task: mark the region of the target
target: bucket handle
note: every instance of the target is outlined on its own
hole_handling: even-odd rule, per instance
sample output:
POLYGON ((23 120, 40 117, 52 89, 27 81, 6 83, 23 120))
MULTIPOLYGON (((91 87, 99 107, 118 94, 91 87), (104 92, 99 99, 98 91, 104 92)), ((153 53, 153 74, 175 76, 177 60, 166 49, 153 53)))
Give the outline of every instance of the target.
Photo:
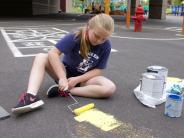
POLYGON ((142 89, 142 79, 140 79, 140 92, 142 89))
POLYGON ((164 90, 166 86, 166 81, 164 81, 164 83, 162 91, 164 94, 164 90))

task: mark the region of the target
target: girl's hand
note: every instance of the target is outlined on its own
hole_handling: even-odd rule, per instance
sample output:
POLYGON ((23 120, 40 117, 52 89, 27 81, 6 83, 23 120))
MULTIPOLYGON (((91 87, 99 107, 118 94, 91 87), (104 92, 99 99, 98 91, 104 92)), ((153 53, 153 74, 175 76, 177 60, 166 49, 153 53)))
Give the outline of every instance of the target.
POLYGON ((66 78, 63 78, 59 79, 59 84, 58 82, 59 88, 59 90, 62 91, 68 90, 68 82, 66 78))
POLYGON ((69 89, 71 89, 75 87, 79 82, 80 84, 79 78, 77 77, 72 77, 68 78, 68 83, 69 89))

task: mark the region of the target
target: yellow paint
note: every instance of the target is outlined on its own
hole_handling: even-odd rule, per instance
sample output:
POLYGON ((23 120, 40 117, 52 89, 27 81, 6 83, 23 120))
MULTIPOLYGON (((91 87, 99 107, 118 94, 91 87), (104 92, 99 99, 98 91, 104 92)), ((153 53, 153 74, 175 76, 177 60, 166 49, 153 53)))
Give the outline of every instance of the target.
POLYGON ((74 112, 75 115, 79 115, 84 112, 93 108, 94 108, 94 103, 89 103, 91 104, 88 104, 79 108, 75 109, 74 112))
POLYGON ((154 138, 153 134, 152 136, 153 131, 151 129, 147 128, 144 127, 146 126, 134 126, 130 123, 129 122, 125 122, 121 121, 121 125, 118 127, 112 130, 106 132, 104 131, 97 131, 92 127, 91 127, 85 123, 75 123, 73 127, 74 127, 75 132, 75 136, 78 138, 103 138, 108 137, 106 138, 110 137, 121 138, 154 138))
POLYGON ((78 116, 74 117, 76 121, 81 122, 86 121, 84 122, 88 122, 93 125, 99 128, 104 131, 108 131, 118 127, 121 125, 121 122, 117 120, 111 115, 110 115, 98 110, 99 109, 94 108, 94 109, 89 110, 85 112, 84 112, 78 116))
POLYGON ((182 80, 182 79, 174 77, 167 77, 167 81, 170 82, 181 82, 182 80))

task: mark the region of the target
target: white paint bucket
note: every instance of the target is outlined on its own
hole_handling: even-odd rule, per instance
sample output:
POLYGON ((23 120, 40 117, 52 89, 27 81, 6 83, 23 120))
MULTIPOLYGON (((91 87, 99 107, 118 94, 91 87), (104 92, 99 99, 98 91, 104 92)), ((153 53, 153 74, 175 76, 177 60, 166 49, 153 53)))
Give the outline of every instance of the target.
POLYGON ((157 98, 158 99, 163 97, 164 86, 165 84, 164 76, 160 75, 161 74, 151 73, 144 73, 142 74, 141 85, 140 90, 145 94, 154 98, 157 98))
POLYGON ((147 72, 157 73, 164 76, 165 81, 166 81, 168 74, 168 69, 167 68, 162 66, 154 65, 155 66, 151 66, 147 67, 147 72))
POLYGON ((165 105, 165 110, 164 114, 167 116, 172 117, 180 117, 182 113, 182 112, 183 96, 174 94, 169 94, 167 97, 165 105))

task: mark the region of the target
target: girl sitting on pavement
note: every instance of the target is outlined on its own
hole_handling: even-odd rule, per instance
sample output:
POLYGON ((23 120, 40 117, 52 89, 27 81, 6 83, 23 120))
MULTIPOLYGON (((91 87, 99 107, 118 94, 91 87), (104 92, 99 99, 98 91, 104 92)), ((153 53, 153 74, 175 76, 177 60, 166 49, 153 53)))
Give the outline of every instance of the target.
POLYGON ((111 44, 108 38, 114 31, 114 21, 111 16, 104 14, 98 14, 90 19, 87 24, 87 25, 81 28, 77 32, 68 34, 63 38, 47 53, 41 53, 36 56, 31 69, 27 91, 20 96, 18 104, 12 110, 13 113, 22 113, 27 112, 42 106, 44 103, 37 95, 40 87, 43 81, 45 72, 46 72, 54 79, 57 84, 50 87, 47 92, 47 95, 49 98, 59 96, 67 96, 65 90, 69 90, 72 95, 80 96, 84 97, 101 98, 109 97, 115 92, 116 88, 115 84, 110 80, 102 75, 103 69, 106 69, 108 59, 111 51, 111 44), (61 55, 64 55, 61 61, 61 55))

